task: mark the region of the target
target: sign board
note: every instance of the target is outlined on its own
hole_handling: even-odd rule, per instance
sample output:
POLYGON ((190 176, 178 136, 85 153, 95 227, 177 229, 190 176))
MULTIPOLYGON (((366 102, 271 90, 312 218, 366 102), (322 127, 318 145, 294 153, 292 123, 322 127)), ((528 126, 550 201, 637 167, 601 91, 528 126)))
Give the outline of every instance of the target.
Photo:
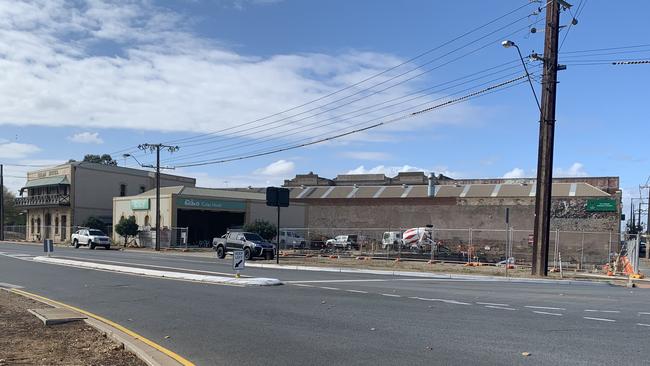
POLYGON ((54 252, 53 241, 52 239, 45 239, 43 243, 44 245, 44 252, 48 254, 49 257, 49 254, 54 252))
POLYGON ((617 212, 617 207, 616 200, 607 198, 601 198, 597 199, 587 199, 586 210, 588 212, 617 212))
POLYGON ((267 206, 282 207, 289 207, 289 193, 290 193, 289 189, 285 188, 271 187, 267 187, 266 192, 266 201, 267 206))
POLYGON ((239 251, 233 251, 233 270, 243 270, 245 267, 245 262, 244 251, 237 250, 239 251))
POLYGON ((246 202, 242 201, 219 200, 211 199, 182 198, 181 198, 177 198, 176 203, 178 208, 191 208, 210 209, 233 210, 246 210, 246 202))
POLYGON ((130 201, 130 206, 132 210, 149 210, 150 208, 150 201, 149 197, 144 199, 134 199, 130 201))

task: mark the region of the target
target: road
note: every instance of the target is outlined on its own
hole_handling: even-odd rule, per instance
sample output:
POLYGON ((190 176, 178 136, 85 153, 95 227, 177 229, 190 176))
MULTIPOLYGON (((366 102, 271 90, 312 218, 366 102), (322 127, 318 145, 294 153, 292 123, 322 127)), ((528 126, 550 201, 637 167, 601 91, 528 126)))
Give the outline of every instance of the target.
MULTIPOLYGON (((650 336, 650 291, 605 285, 532 284, 484 281, 438 280, 373 275, 248 268, 245 275, 280 278, 286 285, 269 287, 243 287, 206 284, 138 276, 34 262, 30 258, 42 254, 39 246, 0 243, 0 282, 24 286, 26 290, 85 309, 119 323, 167 347, 200 365, 392 365, 399 364, 422 365, 545 365, 648 364, 647 340, 650 336)), ((60 248, 56 248, 56 257, 138 267, 198 273, 232 274, 230 260, 167 254, 60 248)))

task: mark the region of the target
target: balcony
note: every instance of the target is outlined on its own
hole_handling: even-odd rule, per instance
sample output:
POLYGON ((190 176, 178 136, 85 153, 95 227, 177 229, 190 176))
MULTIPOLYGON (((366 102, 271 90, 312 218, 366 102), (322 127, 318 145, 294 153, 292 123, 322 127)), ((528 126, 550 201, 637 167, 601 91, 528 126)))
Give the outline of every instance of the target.
POLYGON ((58 206, 70 206, 70 196, 62 194, 50 194, 48 195, 39 195, 35 196, 19 197, 15 198, 15 205, 18 207, 35 207, 58 206))

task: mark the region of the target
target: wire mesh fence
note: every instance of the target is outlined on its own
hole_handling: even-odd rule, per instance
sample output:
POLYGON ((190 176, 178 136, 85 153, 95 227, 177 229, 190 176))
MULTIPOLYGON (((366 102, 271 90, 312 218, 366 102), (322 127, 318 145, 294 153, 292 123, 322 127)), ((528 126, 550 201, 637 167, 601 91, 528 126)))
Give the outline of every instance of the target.
MULTIPOLYGON (((511 229, 486 229, 464 228, 454 229, 427 227, 418 228, 397 227, 399 228, 282 228, 280 237, 273 240, 284 252, 298 255, 307 254, 322 254, 354 257, 361 256, 377 258, 411 260, 430 260, 448 262, 478 262, 486 264, 501 265, 512 263, 525 266, 531 264, 533 244, 533 230, 511 229)), ((620 235, 615 232, 600 232, 552 230, 549 242, 549 266, 555 268, 561 265, 566 269, 588 270, 609 263, 614 253, 619 253, 622 243, 620 235)))

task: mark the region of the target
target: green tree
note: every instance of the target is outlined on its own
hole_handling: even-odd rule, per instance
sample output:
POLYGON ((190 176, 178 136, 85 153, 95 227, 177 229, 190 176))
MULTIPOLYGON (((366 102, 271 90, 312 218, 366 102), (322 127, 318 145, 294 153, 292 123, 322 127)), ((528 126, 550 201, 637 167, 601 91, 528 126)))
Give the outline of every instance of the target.
POLYGON ((95 217, 91 216, 84 222, 83 226, 93 229, 95 229, 103 231, 105 230, 107 225, 101 220, 95 217))
POLYGON ((25 225, 25 216, 15 205, 15 196, 5 185, 3 188, 3 194, 4 220, 4 225, 25 225))
POLYGON ((117 161, 112 158, 109 154, 98 155, 92 154, 86 154, 84 157, 83 162, 87 162, 100 164, 107 165, 116 166, 118 165, 117 161))
POLYGON ((127 218, 122 217, 118 223, 115 227, 115 232, 120 236, 124 237, 124 245, 126 246, 129 237, 133 237, 137 235, 139 229, 135 216, 130 216, 127 218))
POLYGON ((252 223, 244 225, 244 230, 250 232, 256 233, 260 235, 263 239, 269 240, 273 239, 277 234, 277 227, 273 224, 267 221, 258 219, 252 223))

